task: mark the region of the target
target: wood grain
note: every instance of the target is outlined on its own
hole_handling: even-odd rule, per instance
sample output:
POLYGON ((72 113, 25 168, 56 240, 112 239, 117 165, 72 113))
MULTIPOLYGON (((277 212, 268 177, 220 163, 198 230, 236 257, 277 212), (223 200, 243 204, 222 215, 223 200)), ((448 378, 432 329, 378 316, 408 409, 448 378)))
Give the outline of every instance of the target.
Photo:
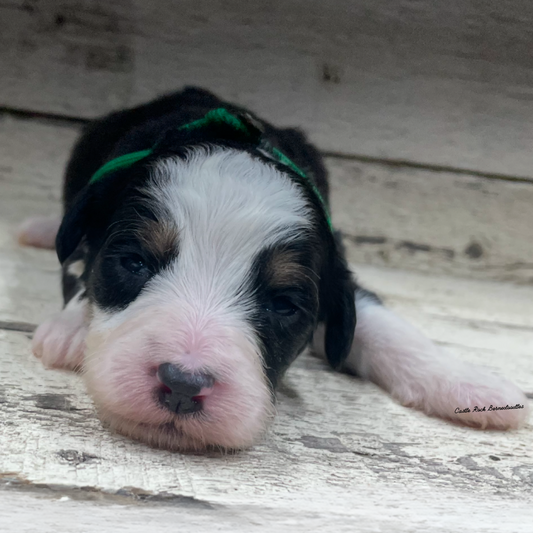
POLYGON ((78 117, 92 117, 117 108, 134 104, 186 84, 199 84, 251 108, 280 125, 301 125, 318 145, 328 151, 437 165, 532 178, 533 156, 530 149, 533 138, 533 59, 530 53, 533 44, 533 4, 527 0, 501 1, 451 0, 447 2, 426 2, 374 0, 335 0, 325 5, 317 0, 288 0, 280 4, 238 0, 172 3, 167 0, 120 0, 104 3, 97 0, 42 0, 30 3, 23 0, 0 3, 0 105, 78 117))
MULTIPOLYGON (((0 331, 0 449, 0 476, 8 492, 0 505, 0 521, 14 515, 5 502, 27 502, 35 510, 42 506, 31 498, 39 495, 53 499, 55 509, 66 508, 58 523, 70 524, 78 504, 69 500, 85 500, 129 506, 143 503, 184 510, 184 519, 203 527, 210 513, 224 524, 232 517, 243 531, 255 513, 258 524, 279 523, 281 528, 291 516, 305 524, 322 524, 321 520, 347 528, 352 520, 362 520, 361 531, 371 531, 372 524, 390 525, 398 519, 407 532, 437 519, 442 531, 454 531, 461 516, 467 525, 483 524, 484 531, 494 531, 487 517, 507 516, 509 522, 496 524, 500 531, 527 531, 517 526, 529 516, 533 495, 533 458, 529 452, 533 426, 514 433, 483 432, 454 426, 399 406, 374 385, 327 370, 320 361, 303 355, 290 370, 279 395, 277 418, 263 441, 250 450, 236 454, 187 455, 153 450, 112 434, 101 426, 78 375, 46 370, 29 355, 29 334, 24 332, 0 331), (188 519, 188 509, 195 508, 197 517, 188 519)), ((457 357, 481 364, 514 380, 527 391, 533 391, 533 375, 530 355, 533 345, 531 288, 520 292, 507 285, 480 281, 468 283, 468 293, 450 278, 410 274, 371 267, 359 267, 361 278, 371 289, 379 286, 389 305, 418 325, 457 357), (486 304, 496 294, 499 306, 492 309, 486 304)), ((133 511, 127 523, 142 523, 153 511, 133 511)), ((107 512, 95 510, 95 516, 105 518, 107 512)))
POLYGON ((349 257, 362 284, 379 293, 390 306, 455 356, 511 378, 533 399, 533 250, 530 244, 533 196, 532 111, 533 89, 533 4, 524 0, 451 0, 447 2, 360 0, 260 2, 236 0, 203 2, 64 0, 0 1, 0 531, 21 533, 179 530, 201 532, 295 531, 350 532, 396 531, 529 533, 533 519, 533 425, 512 433, 485 432, 456 427, 400 406, 374 385, 330 371, 306 353, 290 370, 279 393, 277 418, 263 440, 250 450, 236 454, 174 454, 152 449, 112 434, 100 424, 79 375, 47 370, 29 353, 33 326, 60 308, 59 269, 54 252, 18 247, 15 237, 17 225, 30 215, 60 215, 61 173, 79 128, 75 121, 143 101, 184 84, 200 84, 253 109, 280 125, 301 125, 329 156, 334 222, 345 232, 349 257), (494 178, 495 174, 524 178, 523 184, 494 178))
POLYGON ((314 510, 305 512, 281 505, 269 504, 258 506, 233 504, 219 505, 204 509, 178 502, 163 506, 159 503, 117 504, 116 499, 98 501, 78 501, 79 494, 57 487, 50 495, 42 496, 42 489, 37 492, 3 492, 0 504, 0 524, 5 532, 30 533, 55 533, 62 530, 71 533, 100 533, 104 531, 135 533, 177 529, 202 533, 211 533, 215 530, 229 533, 270 532, 283 532, 306 533, 310 531, 324 533, 373 533, 377 531, 392 531, 400 533, 411 533, 415 531, 430 531, 434 533, 453 533, 460 531, 491 533, 529 533, 533 512, 527 502, 504 499, 498 496, 479 499, 463 495, 459 497, 441 493, 412 494, 397 486, 386 492, 361 491, 342 514, 320 509, 318 500, 314 510))
MULTIPOLYGON (((530 245, 530 229, 533 225, 533 185, 452 173, 353 161, 329 156, 326 161, 331 177, 333 221, 345 233, 349 260, 354 262, 489 279, 530 283, 533 278, 533 249, 530 245)), ((20 249, 14 237, 18 225, 29 216, 61 214, 59 202, 63 168, 72 145, 79 132, 79 126, 5 116, 0 122, 0 183, 2 187, 0 198, 0 261, 6 264, 5 268, 19 270, 17 276, 24 276, 24 265, 32 261, 49 272, 57 264, 40 250, 20 249)), ((20 286, 29 286, 21 277, 20 286)))
POLYGON ((497 279, 528 283, 533 282, 533 249, 531 245, 533 188, 530 183, 515 183, 455 173, 347 161, 328 157, 327 163, 331 176, 333 221, 345 234, 348 245, 349 259, 354 262, 421 270, 436 273, 449 273, 487 279, 497 279))
POLYGON ((73 533, 100 533, 105 527, 115 532, 140 533, 157 530, 173 530, 178 523, 181 530, 202 533, 217 531, 243 533, 262 531, 276 531, 336 533, 391 531, 406 533, 429 530, 435 533, 453 533, 457 531, 528 533, 533 513, 526 502, 503 500, 497 497, 475 501, 470 498, 453 498, 446 495, 427 494, 419 500, 396 488, 395 493, 385 498, 382 493, 362 493, 347 512, 334 514, 316 509, 305 513, 286 507, 229 505, 208 510, 191 509, 183 506, 163 507, 159 505, 113 505, 71 500, 60 491, 51 498, 21 493, 3 493, 0 505, 0 523, 8 532, 29 533, 54 533, 58 531, 73 533), (16 512, 25 508, 25 513, 16 512))

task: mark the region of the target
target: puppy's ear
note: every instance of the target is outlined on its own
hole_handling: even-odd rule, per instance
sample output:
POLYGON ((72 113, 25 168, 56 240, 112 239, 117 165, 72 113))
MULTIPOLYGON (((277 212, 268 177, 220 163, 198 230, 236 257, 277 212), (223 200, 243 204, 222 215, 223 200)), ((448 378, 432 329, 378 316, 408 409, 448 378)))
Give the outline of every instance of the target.
POLYGON ((112 175, 106 176, 102 181, 84 187, 67 207, 56 238, 56 251, 60 263, 64 263, 74 252, 84 237, 92 240, 105 231, 119 202, 128 179, 132 179, 128 175, 128 170, 119 170, 112 175))
POLYGON ((90 194, 86 187, 78 195, 75 199, 73 205, 65 213, 56 237, 56 252, 61 265, 73 254, 86 232, 87 228, 88 215, 90 202, 90 194))
POLYGON ((355 294, 356 284, 348 267, 339 233, 333 237, 333 248, 330 256, 329 266, 323 280, 323 314, 325 325, 325 351, 329 364, 335 369, 339 369, 349 354, 353 341, 356 323, 355 294))

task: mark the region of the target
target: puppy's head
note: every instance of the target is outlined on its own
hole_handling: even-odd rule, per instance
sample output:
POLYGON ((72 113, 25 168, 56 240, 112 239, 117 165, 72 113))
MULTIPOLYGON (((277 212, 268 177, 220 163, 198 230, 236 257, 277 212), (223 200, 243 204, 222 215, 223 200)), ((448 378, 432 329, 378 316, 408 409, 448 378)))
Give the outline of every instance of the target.
POLYGON ((172 449, 201 448, 211 445, 239 449, 250 445, 263 432, 273 411, 273 392, 284 371, 309 342, 319 321, 326 324, 326 351, 332 366, 339 366, 350 349, 355 325, 354 286, 326 220, 325 214, 312 189, 282 166, 249 152, 226 147, 195 146, 175 155, 156 155, 85 188, 65 216, 57 241, 58 256, 63 263, 80 244, 86 250, 84 280, 92 312, 84 366, 87 385, 102 418, 115 430, 156 446, 172 449))

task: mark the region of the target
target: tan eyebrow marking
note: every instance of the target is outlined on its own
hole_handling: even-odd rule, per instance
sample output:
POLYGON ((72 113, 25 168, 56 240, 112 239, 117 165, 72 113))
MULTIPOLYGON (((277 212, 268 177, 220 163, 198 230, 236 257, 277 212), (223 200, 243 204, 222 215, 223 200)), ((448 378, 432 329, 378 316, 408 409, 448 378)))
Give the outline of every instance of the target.
POLYGON ((268 259, 266 271, 267 276, 270 283, 274 287, 278 286, 283 287, 301 283, 304 280, 311 279, 312 283, 316 283, 316 276, 312 270, 302 264, 299 260, 299 254, 292 250, 282 249, 275 249, 268 259))
POLYGON ((177 253, 178 249, 179 236, 179 232, 177 228, 172 222, 167 220, 157 221, 145 219, 139 224, 134 233, 145 250, 158 260, 164 261, 170 254, 177 253))

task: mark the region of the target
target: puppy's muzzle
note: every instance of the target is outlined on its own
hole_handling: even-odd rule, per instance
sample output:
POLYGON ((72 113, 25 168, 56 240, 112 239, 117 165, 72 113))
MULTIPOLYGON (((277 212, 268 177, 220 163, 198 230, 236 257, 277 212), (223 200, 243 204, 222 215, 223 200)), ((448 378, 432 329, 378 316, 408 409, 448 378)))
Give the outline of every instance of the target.
POLYGON ((185 372, 177 366, 170 363, 163 363, 158 367, 157 376, 162 385, 159 391, 159 400, 161 404, 171 411, 177 414, 187 414, 201 411, 203 397, 208 395, 212 391, 214 384, 214 378, 206 374, 196 373, 194 374, 185 372))

